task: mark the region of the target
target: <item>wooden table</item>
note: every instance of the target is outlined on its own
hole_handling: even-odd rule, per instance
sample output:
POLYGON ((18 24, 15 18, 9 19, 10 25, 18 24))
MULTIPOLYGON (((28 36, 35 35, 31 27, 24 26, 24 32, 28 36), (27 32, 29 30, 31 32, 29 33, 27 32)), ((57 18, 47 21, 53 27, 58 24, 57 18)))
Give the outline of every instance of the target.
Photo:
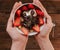
MULTIPOLYGON (((17 1, 20 1, 18 0, 0 0, 0 50, 10 50, 11 44, 11 39, 7 33, 6 31, 6 27, 7 21, 9 17, 10 13, 14 3, 17 1)), ((53 20, 53 21, 56 25, 56 27, 54 29, 54 35, 52 30, 52 33, 51 31, 50 38, 52 43, 55 49, 56 50, 60 50, 60 0, 41 0, 41 1, 47 10, 48 12, 51 16, 53 20)), ((29 37, 29 40, 27 45, 26 50, 40 50, 40 49, 35 39, 33 38, 35 37, 29 37), (31 41, 32 41, 32 42, 31 43, 31 41)), ((23 3, 28 2, 33 2, 31 0, 27 1, 29 0, 23 1, 25 0, 21 0, 23 3)))

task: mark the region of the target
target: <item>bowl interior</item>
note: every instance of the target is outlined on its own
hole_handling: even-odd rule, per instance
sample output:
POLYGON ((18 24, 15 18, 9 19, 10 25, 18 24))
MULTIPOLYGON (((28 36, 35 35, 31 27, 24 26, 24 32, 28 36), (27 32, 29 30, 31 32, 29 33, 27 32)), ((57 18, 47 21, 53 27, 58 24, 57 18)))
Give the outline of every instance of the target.
MULTIPOLYGON (((17 8, 14 15, 13 22, 14 24, 15 18, 15 17, 19 15, 16 15, 16 12, 17 10, 22 9, 23 6, 29 6, 27 5, 31 4, 36 7, 34 7, 35 10, 35 8, 40 10, 42 12, 40 8, 34 4, 32 3, 27 3, 23 4, 21 6, 17 7, 17 8)), ((30 36, 35 35, 38 33, 34 31, 32 33, 31 31, 28 35, 30 36)), ((20 31, 20 30, 17 26, 16 29, 20 32, 22 32, 22 34, 25 34, 21 31, 20 31)), ((43 28, 43 25, 40 26, 40 32, 43 28)), ((43 20, 45 24, 45 20, 46 20, 44 16, 43 19, 43 20)), ((23 13, 25 10, 22 10, 23 13)), ((27 10, 26 11, 27 13, 29 13, 27 10)), ((34 21, 33 19, 35 18, 31 19, 34 21)), ((32 28, 34 26, 33 24, 32 28)), ((30 14, 27 14, 27 16, 28 15, 30 14)), ((35 20, 37 21, 39 20, 35 20)), ((30 6, 30 8, 31 8, 31 7, 30 6)), ((33 10, 33 7, 32 8, 33 10)), ((29 10, 30 10, 30 9, 29 8, 29 10)), ((36 14, 35 13, 35 15, 36 15, 36 14)), ((29 21, 28 20, 28 22, 29 22, 29 21)), ((37 23, 38 22, 36 22, 36 23, 37 23)), ((27 24, 28 24, 28 23, 27 22, 27 24)), ((31 24, 31 23, 30 22, 30 24, 31 24)), ((29 26, 30 26, 30 25, 29 24, 29 26)), ((30 29, 29 28, 29 30, 30 30, 30 29)))

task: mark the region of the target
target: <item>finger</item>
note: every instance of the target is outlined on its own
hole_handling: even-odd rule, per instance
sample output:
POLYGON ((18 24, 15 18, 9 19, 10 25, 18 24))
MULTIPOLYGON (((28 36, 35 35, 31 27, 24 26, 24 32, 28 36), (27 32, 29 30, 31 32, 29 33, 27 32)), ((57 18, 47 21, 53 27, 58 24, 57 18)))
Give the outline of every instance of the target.
POLYGON ((16 2, 15 5, 14 5, 10 15, 11 18, 14 18, 14 15, 18 7, 22 5, 22 2, 18 2, 20 3, 16 2))
POLYGON ((22 2, 20 0, 16 6, 16 8, 17 8, 22 5, 22 2))
POLYGON ((46 17, 47 19, 46 18, 47 24, 51 24, 52 23, 52 19, 50 15, 49 17, 46 17))
MULTIPOLYGON (((9 19, 8 18, 7 28, 12 28, 12 24, 13 14, 14 9, 13 9, 12 9, 9 19)), ((15 8, 15 6, 19 3, 16 2, 13 7, 14 8, 15 8)))
POLYGON ((50 15, 48 14, 46 10, 42 4, 39 0, 33 0, 33 3, 37 5, 44 13, 45 18, 47 18, 47 24, 50 24, 48 25, 52 24, 52 20, 50 15))
POLYGON ((7 29, 8 29, 12 28, 12 19, 10 17, 7 23, 7 29))
POLYGON ((18 4, 18 2, 16 2, 13 7, 11 12, 10 17, 9 19, 13 18, 16 7, 18 4))
MULTIPOLYGON (((47 18, 46 22, 47 20, 47 23, 44 23, 50 27, 53 27, 54 25, 51 18, 47 18)), ((51 17, 51 16, 50 15, 50 17, 51 17)))
POLYGON ((28 35, 29 31, 24 27, 22 27, 21 30, 24 34, 24 35, 28 35))
POLYGON ((20 6, 22 3, 20 0, 19 2, 20 6))
POLYGON ((10 11, 14 13, 17 9, 18 7, 22 5, 22 2, 18 2, 20 3, 16 2, 13 7, 12 11, 10 11))
POLYGON ((18 3, 19 2, 16 2, 13 7, 11 13, 15 11, 13 10, 15 10, 18 3))
POLYGON ((33 3, 37 6, 44 12, 44 16, 47 17, 49 17, 47 12, 43 5, 42 4, 39 0, 33 0, 33 3))
POLYGON ((34 5, 35 4, 40 8, 41 8, 42 11, 45 11, 45 9, 41 2, 38 0, 33 0, 34 5))
POLYGON ((12 22, 13 24, 12 20, 13 22, 14 13, 17 7, 21 5, 23 3, 19 2, 20 3, 16 2, 15 5, 14 5, 9 18, 8 21, 7 26, 8 28, 12 28, 12 22))

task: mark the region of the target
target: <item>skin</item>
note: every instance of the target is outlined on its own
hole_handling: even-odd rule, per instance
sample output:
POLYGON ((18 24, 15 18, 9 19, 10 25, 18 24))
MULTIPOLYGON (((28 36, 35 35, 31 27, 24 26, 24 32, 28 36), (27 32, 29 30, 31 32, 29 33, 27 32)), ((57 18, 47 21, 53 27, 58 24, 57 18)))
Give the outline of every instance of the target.
MULTIPOLYGON (((18 3, 17 1, 14 5, 9 18, 8 21, 6 30, 12 39, 12 43, 11 50, 25 50, 26 45, 28 40, 28 36, 26 36, 20 35, 22 34, 18 32, 15 27, 12 27, 13 23, 12 21, 13 19, 13 15, 15 12, 17 7, 18 7, 23 4, 20 2, 18 3)), ((25 28, 23 29, 27 30, 25 32, 29 33, 27 32, 29 31, 25 28)), ((21 30, 23 31, 25 30, 21 30)))
POLYGON ((50 40, 49 39, 49 35, 53 27, 53 25, 51 17, 47 12, 46 10, 39 0, 33 0, 33 3, 39 7, 44 13, 44 17, 48 18, 47 19, 47 23, 45 23, 43 28, 38 35, 35 36, 36 39, 41 49, 42 50, 54 50, 54 49, 50 40))
MULTIPOLYGON (((44 15, 47 19, 47 23, 45 23, 43 28, 42 31, 41 30, 39 34, 35 36, 35 38, 37 41, 41 49, 42 50, 54 50, 54 49, 49 39, 49 35, 52 29, 53 25, 51 17, 47 12, 45 8, 43 6, 39 0, 33 0, 33 3, 37 5, 39 8, 40 6, 40 8, 44 13, 44 15)), ((12 39, 12 43, 11 50, 25 50, 28 39, 28 36, 24 36, 19 33, 16 29, 15 27, 12 27, 13 21, 12 23, 13 17, 14 12, 15 13, 17 7, 18 7, 23 4, 20 2, 16 2, 14 5, 9 18, 8 21, 6 30, 12 39)), ((26 31, 25 32, 29 33, 27 29, 25 27, 23 30, 23 32, 25 28, 26 31)))

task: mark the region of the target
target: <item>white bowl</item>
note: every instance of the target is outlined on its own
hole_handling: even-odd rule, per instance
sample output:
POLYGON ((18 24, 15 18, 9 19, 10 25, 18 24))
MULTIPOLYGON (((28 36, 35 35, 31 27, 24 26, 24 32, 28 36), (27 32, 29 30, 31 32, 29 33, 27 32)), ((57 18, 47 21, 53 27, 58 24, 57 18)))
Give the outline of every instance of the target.
MULTIPOLYGON (((16 11, 21 7, 24 5, 28 4, 32 4, 36 6, 35 4, 31 3, 26 3, 24 4, 20 5, 22 6, 17 7, 17 8, 14 14, 15 16, 16 11)), ((31 32, 27 34, 29 35, 27 36, 32 36, 37 34, 37 32, 31 32)), ((16 27, 17 31, 21 33, 19 34, 25 34, 23 32, 16 27)), ((40 32, 42 30, 44 26, 42 25, 40 28, 40 32)), ((14 21, 14 16, 13 18, 13 23, 14 21)), ((45 17, 44 19, 44 24, 45 22, 45 17)), ((38 6, 37 5, 37 7, 38 7, 38 6)))

